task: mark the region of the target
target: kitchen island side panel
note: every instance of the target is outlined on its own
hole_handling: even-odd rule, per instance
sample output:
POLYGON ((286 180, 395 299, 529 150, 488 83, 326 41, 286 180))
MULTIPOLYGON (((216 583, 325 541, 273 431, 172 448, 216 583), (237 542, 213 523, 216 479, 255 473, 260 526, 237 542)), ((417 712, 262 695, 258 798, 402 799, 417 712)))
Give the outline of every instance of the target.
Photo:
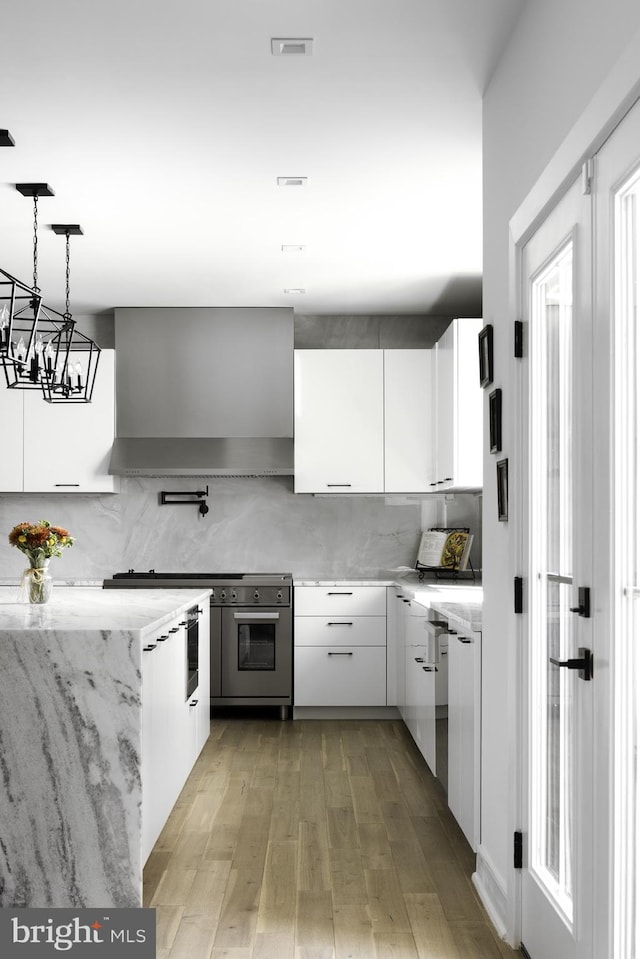
POLYGON ((0 796, 0 907, 134 907, 142 905, 142 872, 140 858, 141 810, 141 677, 140 668, 141 642, 139 630, 120 631, 25 629, 3 630, 0 623, 0 765, 2 781, 0 796))

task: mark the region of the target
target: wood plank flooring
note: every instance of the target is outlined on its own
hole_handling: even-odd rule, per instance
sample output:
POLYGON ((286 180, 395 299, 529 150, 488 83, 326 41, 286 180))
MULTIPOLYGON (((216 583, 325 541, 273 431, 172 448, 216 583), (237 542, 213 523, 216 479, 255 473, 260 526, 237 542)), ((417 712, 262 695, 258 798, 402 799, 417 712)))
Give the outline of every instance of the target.
POLYGON ((210 737, 148 861, 144 874, 144 903, 157 909, 157 959, 501 959, 518 955, 497 939, 469 881, 475 864, 473 854, 446 805, 446 798, 400 721, 288 721, 236 718, 212 720, 210 737))

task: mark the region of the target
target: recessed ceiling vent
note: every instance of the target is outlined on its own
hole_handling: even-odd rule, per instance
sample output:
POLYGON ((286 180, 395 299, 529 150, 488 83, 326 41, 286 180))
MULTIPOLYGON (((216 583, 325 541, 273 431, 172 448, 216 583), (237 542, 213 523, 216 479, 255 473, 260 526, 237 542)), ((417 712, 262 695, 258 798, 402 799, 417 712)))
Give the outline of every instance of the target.
POLYGON ((278 186, 287 187, 306 187, 308 178, 304 176, 301 177, 277 177, 277 182, 278 186))
POLYGON ((271 51, 274 56, 308 56, 312 55, 313 47, 313 38, 271 38, 271 51))

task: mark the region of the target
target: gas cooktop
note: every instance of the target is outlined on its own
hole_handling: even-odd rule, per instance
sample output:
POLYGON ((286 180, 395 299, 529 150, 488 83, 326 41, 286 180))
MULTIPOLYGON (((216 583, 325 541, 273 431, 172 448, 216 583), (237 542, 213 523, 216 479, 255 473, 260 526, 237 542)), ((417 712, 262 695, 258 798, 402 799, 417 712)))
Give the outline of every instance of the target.
POLYGON ((150 581, 155 582, 162 581, 177 582, 182 581, 223 582, 229 584, 240 583, 244 582, 249 584, 260 583, 267 584, 290 583, 292 579, 291 573, 237 573, 209 572, 158 572, 154 569, 146 571, 137 571, 132 568, 127 571, 115 573, 111 578, 104 581, 103 586, 115 585, 116 581, 150 581))

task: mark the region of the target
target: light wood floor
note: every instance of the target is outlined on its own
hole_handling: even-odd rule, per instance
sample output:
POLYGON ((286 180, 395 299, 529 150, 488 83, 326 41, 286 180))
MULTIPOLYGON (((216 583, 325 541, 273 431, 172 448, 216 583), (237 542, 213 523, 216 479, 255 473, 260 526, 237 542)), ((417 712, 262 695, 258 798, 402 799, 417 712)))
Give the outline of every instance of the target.
POLYGON ((470 883, 475 857, 446 806, 446 798, 400 721, 289 721, 250 719, 212 720, 212 733, 148 862, 144 874, 145 904, 157 908, 157 956, 161 959, 377 959, 502 959, 518 955, 496 939, 470 883))

